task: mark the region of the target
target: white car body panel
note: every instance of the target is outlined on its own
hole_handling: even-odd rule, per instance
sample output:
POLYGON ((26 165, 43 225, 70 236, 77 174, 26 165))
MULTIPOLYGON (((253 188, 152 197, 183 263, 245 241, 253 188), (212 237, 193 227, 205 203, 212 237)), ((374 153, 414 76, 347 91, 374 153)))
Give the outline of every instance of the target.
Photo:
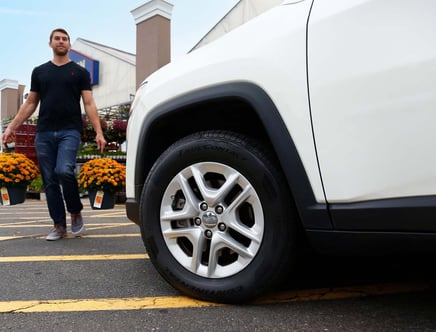
POLYGON ((436 150, 434 146, 436 135, 434 128, 436 121, 436 45, 434 41, 436 4, 433 0, 422 1, 364 0, 339 0, 327 1, 315 0, 309 24, 309 80, 314 130, 321 171, 328 202, 347 202, 399 197, 430 195, 436 194, 436 150))
MULTIPOLYGON (((424 0, 420 2, 384 0, 314 0, 308 30, 308 78, 306 74, 306 25, 312 1, 287 1, 217 40, 162 68, 148 78, 144 91, 138 91, 133 114, 129 122, 128 132, 138 136, 146 115, 162 103, 202 88, 233 82, 252 82, 265 90, 279 110, 295 144, 307 174, 317 203, 344 203, 379 199, 431 195, 436 194, 436 151, 433 147, 436 137, 436 131, 431 128, 436 121, 436 45, 433 41, 436 24, 432 14, 436 11, 436 3, 431 0, 424 0), (306 83, 308 79, 310 91, 310 109, 306 83)), ((137 139, 128 141, 127 164, 135 164, 137 149, 137 139)), ((132 168, 127 167, 126 197, 134 197, 132 168)))
MULTIPOLYGON (((129 122, 129 132, 139 134, 146 113, 163 103, 197 89, 233 82, 251 82, 263 88, 273 101, 278 109, 282 111, 282 115, 296 146, 309 178, 315 196, 318 202, 325 202, 313 141, 306 83, 306 24, 311 2, 307 0, 277 7, 247 23, 221 38, 162 68, 147 78, 146 93, 140 92, 141 96, 135 107, 129 122), (241 40, 246 41, 241 45, 241 40)), ((131 170, 128 167, 126 197, 133 197, 134 191, 131 170)), ((133 165, 136 158, 136 146, 129 145, 126 162, 133 165)))

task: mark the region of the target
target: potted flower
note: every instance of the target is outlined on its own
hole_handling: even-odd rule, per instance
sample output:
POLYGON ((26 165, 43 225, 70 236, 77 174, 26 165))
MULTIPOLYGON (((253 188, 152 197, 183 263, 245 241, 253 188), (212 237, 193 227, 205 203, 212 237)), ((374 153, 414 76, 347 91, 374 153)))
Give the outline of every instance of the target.
POLYGON ((33 180, 39 176, 39 169, 33 161, 24 155, 19 153, 0 153, 0 192, 1 190, 0 200, 3 205, 11 205, 23 203, 25 199, 27 187, 33 180))
POLYGON ((123 189, 125 185, 125 166, 118 162, 110 158, 97 158, 88 161, 81 166, 78 177, 80 190, 88 192, 91 206, 94 209, 106 209, 113 208, 115 203, 115 193, 123 189))

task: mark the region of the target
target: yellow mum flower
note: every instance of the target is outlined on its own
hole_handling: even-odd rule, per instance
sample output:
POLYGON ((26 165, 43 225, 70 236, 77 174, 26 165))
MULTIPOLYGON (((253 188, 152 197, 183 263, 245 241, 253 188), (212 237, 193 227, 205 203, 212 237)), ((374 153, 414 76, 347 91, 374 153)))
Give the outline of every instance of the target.
POLYGON ((79 186, 82 190, 94 191, 100 190, 108 192, 116 192, 122 190, 125 185, 125 166, 118 162, 110 158, 97 158, 84 163, 81 168, 78 176, 79 186), (113 180, 118 179, 120 180, 113 180))
POLYGON ((39 176, 39 170, 36 164, 31 160, 22 154, 16 153, 0 153, 0 187, 13 186, 28 186, 33 180, 39 176))

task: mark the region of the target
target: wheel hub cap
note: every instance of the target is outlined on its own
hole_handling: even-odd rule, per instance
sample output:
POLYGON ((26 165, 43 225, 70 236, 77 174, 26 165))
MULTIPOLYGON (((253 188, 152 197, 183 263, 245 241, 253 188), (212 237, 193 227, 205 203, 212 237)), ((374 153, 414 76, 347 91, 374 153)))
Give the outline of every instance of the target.
POLYGON ((204 213, 202 217, 203 224, 207 227, 210 228, 214 228, 218 223, 218 218, 216 214, 212 212, 208 211, 209 212, 204 213))

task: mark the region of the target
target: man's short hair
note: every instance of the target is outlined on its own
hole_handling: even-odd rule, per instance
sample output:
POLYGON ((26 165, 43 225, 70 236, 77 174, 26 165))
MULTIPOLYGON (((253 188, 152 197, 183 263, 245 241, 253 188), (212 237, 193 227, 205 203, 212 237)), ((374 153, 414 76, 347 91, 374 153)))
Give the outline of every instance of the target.
POLYGON ((55 29, 51 32, 49 42, 51 42, 54 34, 56 32, 60 32, 68 36, 68 41, 70 41, 70 37, 68 33, 65 29, 61 28, 57 28, 55 29))

